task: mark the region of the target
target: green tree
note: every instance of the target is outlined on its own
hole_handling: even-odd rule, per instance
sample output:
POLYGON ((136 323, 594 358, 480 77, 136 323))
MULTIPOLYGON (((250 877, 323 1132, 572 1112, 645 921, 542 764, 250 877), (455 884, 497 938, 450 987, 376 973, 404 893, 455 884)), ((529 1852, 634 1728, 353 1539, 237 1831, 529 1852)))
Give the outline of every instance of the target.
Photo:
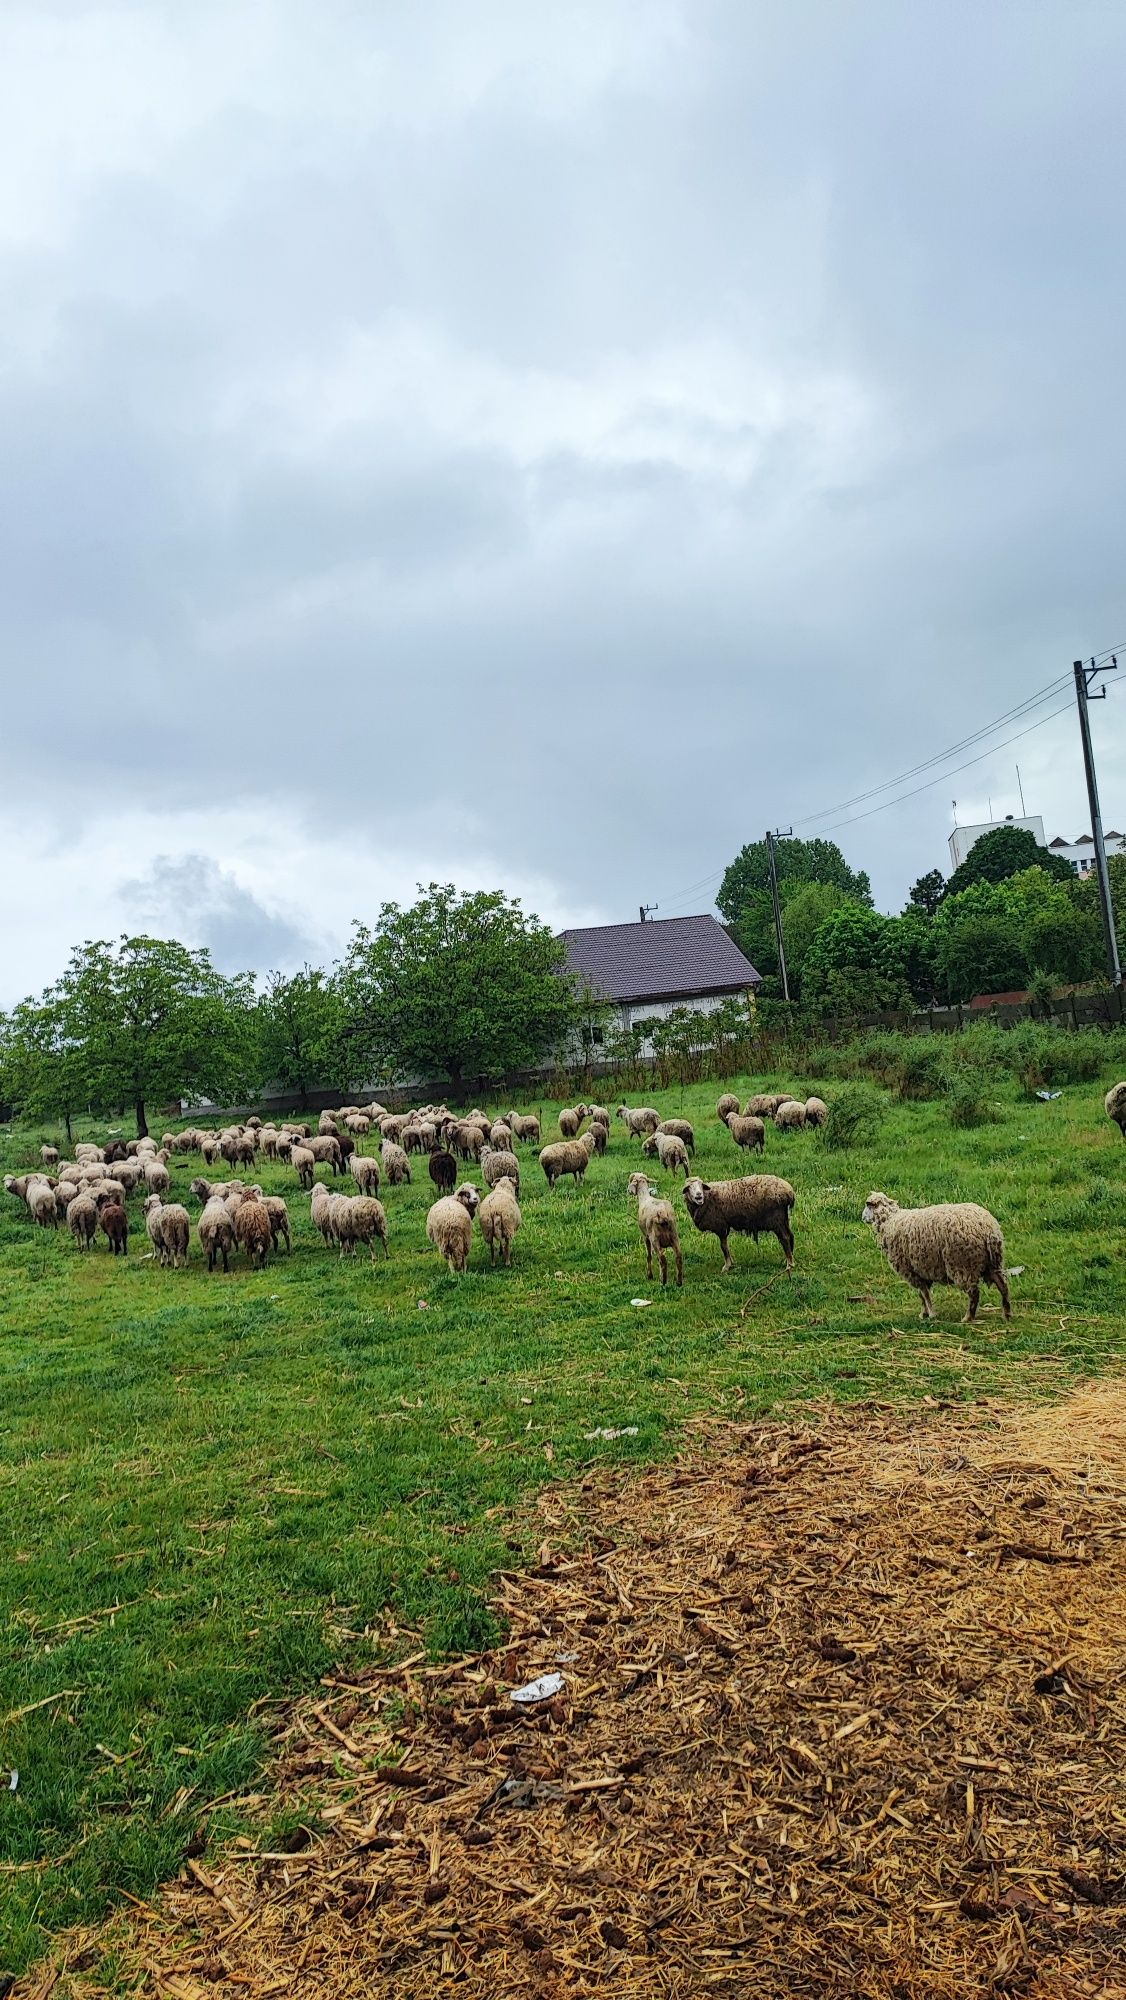
POLYGON ((73 1141, 72 1119, 87 1101, 84 1055, 71 1033, 65 1003, 58 989, 49 989, 37 1000, 28 998, 18 1004, 0 1025, 0 1097, 31 1119, 62 1120, 69 1144, 73 1141))
POLYGON ((927 918, 933 918, 943 899, 946 888, 945 879, 940 870, 936 868, 921 876, 915 883, 909 893, 909 906, 919 911, 927 918))
POLYGON ((804 998, 849 1014, 904 1005, 910 1001, 908 962, 910 942, 900 920, 852 903, 837 909, 820 927, 808 951, 805 967, 804 998))
POLYGON ((301 1108, 306 1107, 309 1089, 319 1084, 347 1086, 349 1082, 345 1012, 338 984, 323 969, 306 966, 289 977, 272 971, 259 1002, 260 1059, 263 1082, 278 1084, 285 1092, 296 1091, 301 1108))
POLYGON ((1001 823, 979 839, 946 884, 946 898, 953 897, 977 883, 1000 883, 1034 866, 1040 866, 1051 878, 1061 881, 1074 881, 1074 871, 1065 859, 1040 846, 1030 831, 1012 824, 1001 823))
MULTIPOLYGON (((835 887, 860 904, 871 905, 871 891, 867 873, 852 870, 836 843, 823 839, 789 839, 778 840, 775 847, 777 874, 780 886, 795 883, 824 883, 835 887)), ((736 926, 754 899, 765 894, 769 899, 769 866, 766 840, 746 844, 726 869, 716 900, 718 909, 729 924, 736 926)))
POLYGON ((783 934, 791 986, 800 996, 804 990, 804 970, 813 941, 824 922, 838 909, 856 901, 835 884, 819 882, 793 882, 787 885, 789 892, 783 907, 783 934))
POLYGON ((950 1001, 966 1001, 978 994, 1025 989, 1036 971, 1056 980, 1075 984, 1097 975, 1102 960, 1097 906, 1069 871, 1067 880, 1052 878, 1037 864, 999 883, 979 882, 945 899, 934 921, 938 977, 950 1001))
POLYGON ((116 947, 105 941, 89 941, 75 949, 56 990, 70 1040, 84 1080, 86 1100, 101 1110, 132 1105, 140 1137, 147 1133, 147 1105, 198 1094, 220 1098, 245 1089, 255 1080, 255 1038, 253 1024, 253 984, 250 974, 228 980, 216 971, 206 950, 193 950, 175 940, 123 936, 116 947))
POLYGON ((431 884, 410 908, 385 903, 373 929, 358 924, 342 972, 342 994, 355 1044, 374 1066, 391 1061, 409 1071, 448 1078, 452 1095, 460 1094, 465 1079, 497 1075, 533 1063, 556 1050, 576 1023, 577 995, 566 969, 565 947, 541 921, 500 892, 459 893, 453 885, 431 884))

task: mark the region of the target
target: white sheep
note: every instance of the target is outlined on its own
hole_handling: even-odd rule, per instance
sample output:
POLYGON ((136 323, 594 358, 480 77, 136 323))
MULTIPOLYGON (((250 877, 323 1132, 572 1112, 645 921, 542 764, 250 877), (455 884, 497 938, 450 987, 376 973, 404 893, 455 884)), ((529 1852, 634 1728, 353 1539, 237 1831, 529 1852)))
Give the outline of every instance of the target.
POLYGON ((482 1151, 480 1162, 483 1177, 489 1187, 496 1187, 503 1178, 509 1178, 514 1182, 516 1193, 520 1193, 520 1165, 512 1152, 486 1146, 482 1151))
POLYGON ((478 1223, 490 1250, 490 1262, 494 1264, 498 1250, 506 1267, 511 1265, 513 1241, 522 1224, 522 1217, 517 1198, 517 1184, 509 1173, 499 1179, 481 1202, 477 1212, 478 1223))
POLYGON ((876 1190, 869 1195, 861 1219, 873 1226, 877 1240, 892 1269, 918 1291, 922 1300, 924 1321, 936 1317, 930 1290, 935 1283, 946 1283, 966 1292, 968 1301, 965 1324, 976 1320, 981 1284, 993 1285, 1000 1295, 1004 1320, 1011 1320, 1010 1296, 1004 1269, 1003 1231, 994 1216, 981 1205, 971 1202, 937 1204, 917 1209, 903 1209, 888 1195, 876 1190))
POLYGON ((66 1217, 67 1225, 79 1249, 89 1250, 96 1234, 98 1217, 97 1205, 90 1196, 80 1193, 69 1204, 66 1217))
POLYGON ((657 1253, 662 1286, 667 1285, 667 1252, 672 1249, 676 1263, 678 1285, 683 1286, 683 1259, 674 1209, 671 1202, 658 1196, 645 1173, 633 1173, 627 1184, 629 1195, 636 1199, 638 1207, 638 1225, 646 1250, 647 1277, 651 1280, 653 1275, 653 1253, 657 1253))
POLYGON ((442 1197, 431 1206, 426 1219, 426 1232, 428 1239, 445 1259, 451 1274, 464 1272, 468 1264, 472 1239, 472 1218, 480 1202, 479 1190, 466 1182, 451 1196, 442 1197))
POLYGON ((214 1198, 206 1202, 197 1224, 197 1234, 200 1244, 206 1255, 208 1272, 212 1272, 221 1255, 224 1272, 229 1272, 229 1258, 235 1247, 234 1227, 230 1213, 223 1199, 214 1198))
POLYGON ((650 1158, 656 1153, 662 1167, 674 1173, 683 1168, 686 1181, 691 1171, 687 1147, 681 1137, 658 1130, 643 1139, 642 1154, 650 1158))
POLYGON ((352 1156, 349 1164, 351 1173, 361 1193, 374 1196, 378 1195, 380 1183, 380 1165, 374 1156, 368 1156, 357 1153, 352 1156))
POLYGON ((616 1116, 622 1120, 630 1137, 644 1137, 654 1132, 661 1121, 659 1112, 653 1107, 631 1108, 622 1103, 617 1109, 616 1116))
POLYGON ((589 1131, 580 1138, 550 1144, 542 1149, 539 1155, 539 1162, 548 1182, 549 1189, 553 1189, 560 1176, 572 1175, 578 1185, 582 1184, 596 1145, 593 1133, 589 1131))
POLYGON ((374 1240, 382 1240, 385 1258, 389 1256, 386 1215, 382 1204, 374 1198, 361 1195, 356 1196, 332 1195, 329 1199, 329 1227, 332 1238, 339 1244, 339 1256, 354 1255, 356 1242, 365 1243, 369 1249, 370 1260, 374 1263, 374 1240))
POLYGON ((154 1192, 148 1196, 142 1204, 146 1228, 159 1262, 176 1268, 182 1262, 186 1265, 188 1258, 190 1231, 190 1218, 187 1210, 180 1204, 163 1204, 160 1195, 154 1192))
POLYGON ((396 1185, 403 1183, 410 1184, 412 1179, 410 1161, 404 1149, 392 1139, 384 1138, 381 1147, 381 1154, 383 1171, 389 1184, 396 1185))

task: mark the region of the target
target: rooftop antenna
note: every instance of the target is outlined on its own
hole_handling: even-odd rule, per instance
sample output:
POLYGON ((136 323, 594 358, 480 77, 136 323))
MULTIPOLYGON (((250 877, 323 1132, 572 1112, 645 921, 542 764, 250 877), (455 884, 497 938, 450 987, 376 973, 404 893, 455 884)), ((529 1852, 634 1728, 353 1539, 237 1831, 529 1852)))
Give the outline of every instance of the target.
POLYGON ((1016 764, 1016 772, 1021 804, 1021 812, 1022 818, 1027 817, 1019 764, 1016 764))
POLYGON ((988 802, 989 819, 992 824, 993 819, 992 804, 991 797, 989 797, 988 802))
POLYGON ((655 913, 659 910, 659 905, 641 905, 639 908, 640 923, 644 923, 650 915, 655 913))

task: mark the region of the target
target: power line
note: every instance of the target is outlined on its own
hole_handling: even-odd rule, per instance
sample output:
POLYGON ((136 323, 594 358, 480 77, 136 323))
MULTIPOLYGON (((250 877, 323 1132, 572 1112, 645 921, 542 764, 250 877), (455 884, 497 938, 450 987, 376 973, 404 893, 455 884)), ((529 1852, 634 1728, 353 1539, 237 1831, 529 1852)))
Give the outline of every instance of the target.
POLYGON ((1068 701, 1030 725, 959 765, 939 773, 921 785, 869 809, 821 829, 823 834, 827 834, 899 804, 981 762, 986 760, 1000 750, 1030 734, 1047 723, 1070 710, 1072 704, 1068 701))

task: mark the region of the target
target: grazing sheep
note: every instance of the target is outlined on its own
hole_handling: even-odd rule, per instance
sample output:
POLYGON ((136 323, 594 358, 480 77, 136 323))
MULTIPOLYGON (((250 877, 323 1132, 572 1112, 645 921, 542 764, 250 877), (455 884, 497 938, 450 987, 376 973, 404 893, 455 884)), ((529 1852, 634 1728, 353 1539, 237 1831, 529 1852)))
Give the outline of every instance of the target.
POLYGON ((755 1116, 772 1120, 781 1104, 793 1101, 788 1093, 766 1093, 755 1095, 748 1099, 743 1112, 743 1116, 755 1116))
POLYGON ((74 1148, 76 1162, 93 1164, 105 1162, 105 1153, 104 1149, 90 1142, 77 1142, 74 1148))
POLYGON ((609 1127, 600 1120, 594 1120, 589 1126, 587 1136, 593 1139, 595 1155, 601 1157, 605 1154, 609 1141, 609 1127))
POLYGON ((805 1103, 805 1121, 808 1126, 818 1127, 823 1125, 828 1116, 829 1107, 823 1100, 815 1096, 810 1096, 805 1103))
POLYGON ((490 1127, 488 1137, 490 1146, 495 1150, 511 1153, 514 1151, 512 1130, 506 1122, 498 1119, 490 1127))
POLYGON ((313 1184, 315 1175, 316 1159, 307 1146, 299 1146, 295 1144, 291 1148, 290 1162, 296 1172, 302 1188, 310 1188, 313 1184))
POLYGON ((70 1204, 78 1195, 80 1191, 78 1185, 68 1180, 59 1180, 54 1189, 54 1194, 57 1216, 60 1221, 65 1219, 70 1204))
POLYGON ((59 1217, 54 1188, 46 1178, 33 1180, 28 1190, 25 1204, 37 1226, 53 1228, 58 1227, 59 1217))
POLYGON ((804 1128, 806 1121, 806 1111, 804 1102, 788 1099, 778 1106, 774 1116, 774 1124, 779 1131, 791 1131, 804 1128))
POLYGON ((32 1181, 41 1177, 33 1175, 14 1176, 6 1174, 3 1181, 5 1191, 26 1204, 27 1190, 32 1181))
POLYGON ((285 1121, 280 1130, 290 1137, 304 1141, 310 1137, 311 1129, 307 1122, 285 1121))
POLYGON ((595 1148, 593 1133, 589 1132, 578 1139, 550 1144, 542 1149, 539 1155, 539 1162, 548 1182, 549 1189, 554 1189, 557 1180, 563 1176, 572 1175, 581 1186, 595 1148))
POLYGON ((258 1137, 260 1150, 268 1160, 276 1159, 279 1139, 280 1135, 274 1125, 266 1125, 261 1128, 258 1137))
POLYGON ((558 1129, 563 1139, 575 1139, 586 1116, 585 1104, 578 1107, 562 1109, 558 1116, 558 1129))
POLYGON ((57 1166, 60 1156, 57 1147, 44 1143, 40 1148, 40 1156, 43 1167, 57 1166))
MULTIPOLYGON (((517 1198, 519 1186, 510 1172, 502 1175, 481 1202, 478 1211, 478 1221, 482 1234, 490 1249, 490 1263, 494 1264, 498 1250, 506 1267, 511 1265, 513 1240, 522 1223, 522 1217, 517 1198)), ((492 1154, 494 1159, 505 1158, 502 1152, 492 1154)))
POLYGON ((127 1256, 128 1220, 124 1206, 112 1201, 101 1208, 99 1216, 100 1225, 113 1255, 127 1256))
POLYGON ((220 1141, 220 1152, 229 1165, 240 1165, 253 1166, 256 1154, 256 1147, 254 1135, 250 1133, 234 1133, 223 1135, 220 1141))
POLYGON ((319 1113, 318 1124, 318 1136, 338 1137, 338 1129, 335 1114, 327 1109, 319 1113))
POLYGON ((484 1146, 488 1143, 487 1128, 474 1118, 457 1121, 446 1129, 446 1147, 464 1160, 478 1160, 484 1146))
POLYGON ((312 1186, 310 1207, 311 1219, 326 1245, 331 1237, 331 1208, 333 1197, 323 1183, 316 1182, 312 1186))
POLYGON ((144 1160, 143 1177, 150 1194, 164 1195, 170 1190, 171 1180, 168 1168, 162 1163, 156 1160, 155 1156, 144 1160))
POLYGON ((97 1230, 98 1214, 94 1201, 87 1195, 79 1193, 69 1204, 66 1217, 68 1227, 78 1247, 83 1250, 89 1250, 97 1230))
POLYGON ((683 1286, 683 1259, 675 1213, 671 1202, 658 1196, 644 1172, 637 1172, 630 1176, 627 1185, 629 1195, 638 1201, 638 1224, 646 1249, 647 1276, 651 1281, 653 1274, 653 1252, 657 1252, 662 1286, 667 1285, 667 1251, 672 1250, 675 1256, 678 1285, 683 1286))
POLYGON ((146 1228, 160 1264, 177 1268, 180 1262, 187 1263, 190 1234, 190 1218, 187 1210, 180 1204, 163 1204, 159 1193, 151 1193, 142 1204, 146 1228))
POLYGON ((684 1143, 689 1153, 693 1153, 695 1148, 694 1128, 689 1121, 675 1117, 661 1121, 657 1128, 659 1132, 680 1138, 684 1143))
POLYGON ((650 1106, 633 1109, 623 1104, 617 1108, 617 1115, 624 1123, 629 1137, 644 1137, 654 1132, 661 1121, 659 1112, 650 1106))
POLYGON ((197 1224, 197 1234, 201 1247, 206 1254, 208 1272, 214 1271, 217 1260, 221 1255, 224 1272, 229 1272, 229 1258, 235 1247, 235 1234, 231 1215, 223 1199, 215 1198, 206 1202, 197 1224))
POLYGON ((408 1120, 406 1114, 386 1114, 378 1121, 382 1138, 393 1143, 399 1143, 402 1132, 408 1120))
POLYGON ((304 1150, 312 1154, 314 1161, 318 1164, 325 1164, 329 1166, 334 1177, 343 1172, 341 1145, 338 1137, 322 1134, 305 1141, 304 1150))
POLYGON ((489 1187, 496 1187, 504 1177, 512 1178, 517 1195, 520 1190, 520 1166, 513 1153, 487 1147, 482 1152, 480 1164, 484 1178, 489 1187))
POLYGON ((607 1107, 595 1104, 585 1106, 586 1117, 593 1122, 603 1124, 608 1130, 611 1123, 611 1115, 607 1107))
POLYGON ((765 1124, 762 1118, 755 1116, 740 1116, 736 1111, 729 1114, 725 1122, 737 1147, 753 1150, 763 1151, 765 1140, 765 1124))
POLYGON ((87 1191, 91 1193, 100 1214, 104 1207, 111 1205, 125 1206, 126 1192, 122 1184, 114 1180, 107 1179, 96 1183, 89 1184, 87 1191))
POLYGON ((217 1136, 212 1134, 201 1138, 199 1149, 205 1163, 210 1166, 214 1164, 220 1154, 220 1144, 217 1136))
POLYGON ((146 1170, 154 1163, 151 1156, 146 1156, 141 1162, 126 1159, 115 1162, 113 1170, 113 1179, 123 1187, 127 1196, 134 1192, 140 1180, 145 1177, 146 1170))
POLYGON ((730 1113, 739 1113, 740 1107, 740 1099, 732 1093, 724 1093, 719 1099, 716 1106, 716 1115, 719 1121, 726 1124, 730 1113))
POLYGON ((444 1196, 432 1205, 427 1215, 426 1232, 428 1239, 445 1259, 451 1273, 463 1273, 468 1264, 472 1239, 472 1219, 480 1200, 478 1190, 470 1184, 464 1184, 451 1196, 444 1196))
POLYGON ((683 1167, 686 1181, 689 1176, 690 1164, 687 1148, 683 1140, 675 1135, 665 1133, 659 1130, 646 1137, 642 1145, 642 1154, 651 1158, 654 1154, 659 1158, 662 1167, 674 1173, 683 1167))
POLYGON ((329 1225, 332 1238, 339 1244, 339 1256, 354 1255, 356 1242, 368 1244, 370 1260, 374 1263, 374 1240, 382 1240, 385 1257, 389 1256, 386 1215, 382 1204, 376 1199, 364 1196, 331 1195, 329 1199, 330 1205, 329 1225))
POLYGON ((760 1234, 775 1234, 785 1255, 787 1271, 793 1268, 794 1241, 789 1219, 796 1198, 794 1188, 779 1176, 766 1174, 708 1183, 697 1177, 687 1181, 682 1194, 696 1229, 718 1236, 726 1270, 735 1268, 729 1245, 730 1233, 749 1233, 757 1241, 760 1234))
POLYGON ((522 1143, 534 1143, 538 1145, 541 1139, 541 1127, 539 1117, 534 1114, 522 1114, 512 1111, 507 1114, 506 1120, 516 1139, 522 1143))
POLYGON ((284 1237, 287 1254, 292 1250, 289 1215, 286 1202, 282 1197, 262 1194, 261 1199, 269 1217, 271 1236, 271 1248, 276 1254, 280 1239, 284 1237))
POLYGON ((931 1285, 944 1282, 965 1291, 968 1299, 965 1323, 975 1321, 981 1284, 993 1285, 1000 1294, 1004 1319, 1011 1319, 1010 1296, 1004 1270, 1004 1244, 1001 1226, 987 1209, 973 1202, 938 1204, 918 1209, 901 1209, 898 1203, 880 1191, 870 1193, 861 1218, 873 1226, 880 1247, 892 1269, 918 1291, 923 1301, 923 1321, 936 1317, 931 1297, 931 1285))
POLYGON ((374 1196, 378 1195, 380 1180, 380 1164, 373 1156, 364 1156, 357 1153, 350 1161, 351 1174, 361 1192, 374 1196))
POLYGON ((272 1235, 269 1213, 263 1201, 248 1195, 235 1209, 233 1223, 235 1237, 252 1267, 256 1264, 265 1269, 272 1243, 272 1235))
POLYGON ((444 1150, 439 1150, 429 1155, 428 1166, 429 1175, 435 1186, 444 1193, 451 1193, 457 1180, 457 1160, 451 1152, 444 1150))
POLYGON ((382 1167, 389 1185, 410 1184, 412 1179, 410 1161, 403 1148, 396 1143, 385 1139, 381 1145, 382 1167))
POLYGON ((1126 1138, 1126 1082, 1116 1082, 1106 1093, 1104 1100, 1104 1108, 1107 1116, 1119 1126, 1124 1138, 1126 1138))

